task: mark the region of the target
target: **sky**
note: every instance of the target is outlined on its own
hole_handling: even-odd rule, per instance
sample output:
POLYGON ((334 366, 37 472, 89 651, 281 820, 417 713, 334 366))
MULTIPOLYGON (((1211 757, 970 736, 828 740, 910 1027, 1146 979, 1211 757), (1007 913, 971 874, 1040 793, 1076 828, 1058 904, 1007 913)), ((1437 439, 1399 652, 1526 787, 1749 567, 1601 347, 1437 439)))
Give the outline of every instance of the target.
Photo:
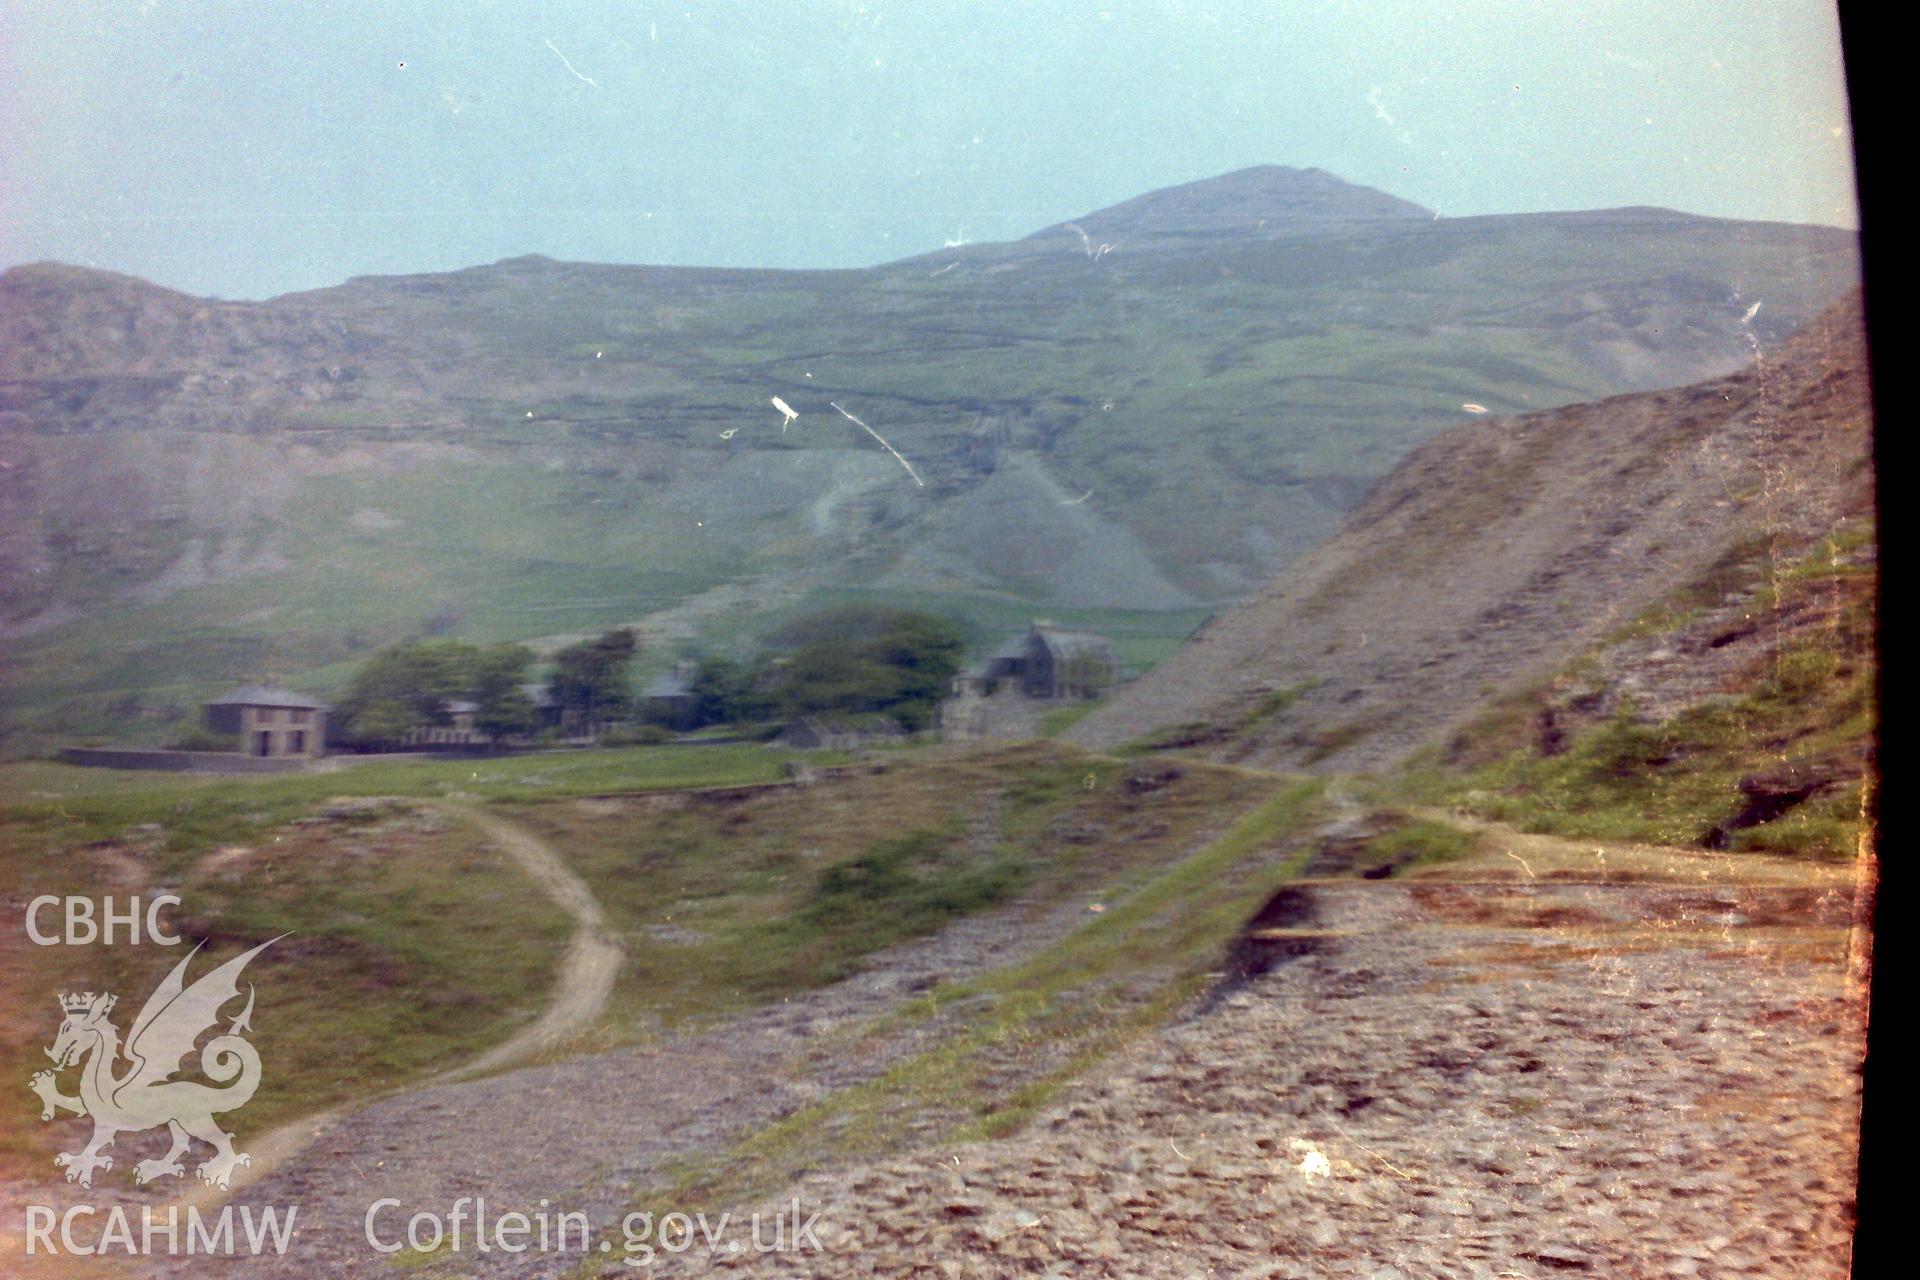
POLYGON ((464 0, 202 0, 0 0, 0 266, 49 259, 126 272, 194 293, 252 299, 373 274, 447 270, 534 252, 571 260, 752 267, 858 267, 964 242, 1009 239, 1156 188, 1266 163, 1319 167, 1451 216, 1645 204, 1729 217, 1857 225, 1844 80, 1834 10, 1818 0, 1318 0, 902 0, 571 1, 552 5, 464 0))

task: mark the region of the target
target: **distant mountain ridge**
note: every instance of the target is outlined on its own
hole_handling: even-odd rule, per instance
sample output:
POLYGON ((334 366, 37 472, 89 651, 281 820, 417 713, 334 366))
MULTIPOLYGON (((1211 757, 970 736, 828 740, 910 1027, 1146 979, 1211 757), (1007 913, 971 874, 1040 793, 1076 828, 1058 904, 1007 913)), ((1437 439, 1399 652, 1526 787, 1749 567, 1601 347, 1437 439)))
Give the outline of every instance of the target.
POLYGON ((995 627, 1072 608, 1076 624, 1137 632, 1131 662, 1149 664, 1209 609, 1242 597, 1326 536, 1380 474, 1476 404, 1506 414, 1720 375, 1781 340, 1858 279, 1856 238, 1829 228, 1733 222, 1642 210, 1449 219, 1318 171, 1260 167, 1143 196, 1009 244, 966 244, 860 271, 754 271, 570 263, 532 256, 447 273, 375 277, 254 303, 196 298, 125 276, 45 263, 0 273, 0 562, 0 637, 11 635, 7 719, 87 706, 102 724, 168 709, 250 666, 325 688, 364 646, 418 631, 541 639, 636 621, 674 645, 733 644, 775 609, 863 590, 916 601, 995 627), (922 487, 834 405, 870 423, 913 464, 922 487), (802 415, 784 429, 776 394, 802 415))
POLYGON ((1027 240, 1051 237, 1073 226, 1102 241, 1124 236, 1236 232, 1252 234, 1269 229, 1279 232, 1396 220, 1431 220, 1436 216, 1431 210, 1381 191, 1345 181, 1323 170, 1264 165, 1151 192, 1031 234, 1027 240))

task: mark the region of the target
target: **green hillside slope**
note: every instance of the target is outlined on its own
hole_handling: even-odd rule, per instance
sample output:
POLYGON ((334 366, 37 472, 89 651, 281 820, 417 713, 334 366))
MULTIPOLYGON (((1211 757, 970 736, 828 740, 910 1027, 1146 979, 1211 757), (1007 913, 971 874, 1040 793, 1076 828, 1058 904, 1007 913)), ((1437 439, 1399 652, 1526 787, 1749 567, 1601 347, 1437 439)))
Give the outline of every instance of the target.
POLYGON ((515 260, 443 275, 370 279, 254 304, 195 299, 135 280, 49 264, 0 275, 0 643, 6 646, 5 750, 93 732, 158 734, 201 694, 245 671, 301 681, 324 693, 367 648, 423 630, 485 638, 557 638, 637 620, 665 647, 738 643, 774 615, 849 589, 907 593, 972 622, 983 640, 1007 619, 1074 609, 1083 625, 1112 626, 1146 662, 1330 533, 1375 478, 1474 404, 1499 413, 1566 403, 1723 372, 1803 322, 1856 278, 1855 238, 1833 229, 1725 222, 1651 210, 1448 219, 1314 171, 1258 169, 1146 197, 1010 245, 967 245, 859 272, 710 271, 515 260), (869 423, 912 464, 921 484, 833 404, 869 423), (784 431, 773 395, 800 411, 784 431))

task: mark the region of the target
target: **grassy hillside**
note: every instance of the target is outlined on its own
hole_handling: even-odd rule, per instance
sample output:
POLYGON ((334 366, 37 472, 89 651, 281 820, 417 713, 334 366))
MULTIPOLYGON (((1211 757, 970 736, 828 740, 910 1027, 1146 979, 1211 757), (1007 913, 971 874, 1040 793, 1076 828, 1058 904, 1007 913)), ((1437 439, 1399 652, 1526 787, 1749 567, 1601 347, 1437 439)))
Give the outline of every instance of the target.
POLYGON ((1061 228, 1012 245, 969 245, 860 272, 700 271, 517 260, 445 275, 370 279, 262 303, 215 303, 72 267, 15 268, 0 284, 0 625, 9 663, 0 716, 12 753, 87 733, 162 737, 195 700, 244 673, 272 674, 326 691, 358 653, 400 636, 432 630, 482 638, 557 638, 639 620, 670 645, 733 639, 817 594, 877 587, 935 597, 988 641, 1001 620, 1069 610, 1138 633, 1143 662, 1324 537, 1377 476, 1473 403, 1504 413, 1684 381, 1729 368, 1795 327, 1855 278, 1853 237, 1826 229, 1726 222, 1651 211, 1438 220, 1312 175, 1257 171, 1135 210, 1103 254, 1061 228), (924 488, 831 404, 858 414, 914 463, 924 488), (784 432, 773 394, 802 414, 784 432))

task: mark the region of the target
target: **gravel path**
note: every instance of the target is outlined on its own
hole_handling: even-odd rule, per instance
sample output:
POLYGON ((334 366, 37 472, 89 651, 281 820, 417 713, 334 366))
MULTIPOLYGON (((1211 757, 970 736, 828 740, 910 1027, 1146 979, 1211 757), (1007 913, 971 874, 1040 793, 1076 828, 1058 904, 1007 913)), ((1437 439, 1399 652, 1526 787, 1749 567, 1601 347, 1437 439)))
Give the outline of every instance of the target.
MULTIPOLYGON (((1016 961, 1088 920, 1084 903, 1045 908, 1022 905, 958 921, 938 934, 877 951, 855 978, 698 1030, 647 1044, 470 1079, 448 1080, 407 1091, 332 1120, 300 1154, 233 1196, 236 1206, 298 1205, 302 1231, 287 1257, 153 1262, 151 1274, 184 1277, 217 1272, 248 1276, 391 1277, 393 1260, 369 1249, 362 1224, 369 1205, 389 1196, 405 1206, 380 1220, 390 1236, 417 1210, 445 1214, 460 1196, 486 1197, 490 1215, 535 1208, 544 1197, 555 1209, 586 1212, 597 1226, 620 1221, 635 1191, 664 1177, 663 1163, 715 1150, 838 1089, 872 1078, 937 1032, 925 1023, 879 1037, 862 1034, 869 1022, 938 982, 1016 961)), ((446 1275, 558 1276, 577 1264, 579 1255, 485 1256, 469 1252, 446 1275)))

